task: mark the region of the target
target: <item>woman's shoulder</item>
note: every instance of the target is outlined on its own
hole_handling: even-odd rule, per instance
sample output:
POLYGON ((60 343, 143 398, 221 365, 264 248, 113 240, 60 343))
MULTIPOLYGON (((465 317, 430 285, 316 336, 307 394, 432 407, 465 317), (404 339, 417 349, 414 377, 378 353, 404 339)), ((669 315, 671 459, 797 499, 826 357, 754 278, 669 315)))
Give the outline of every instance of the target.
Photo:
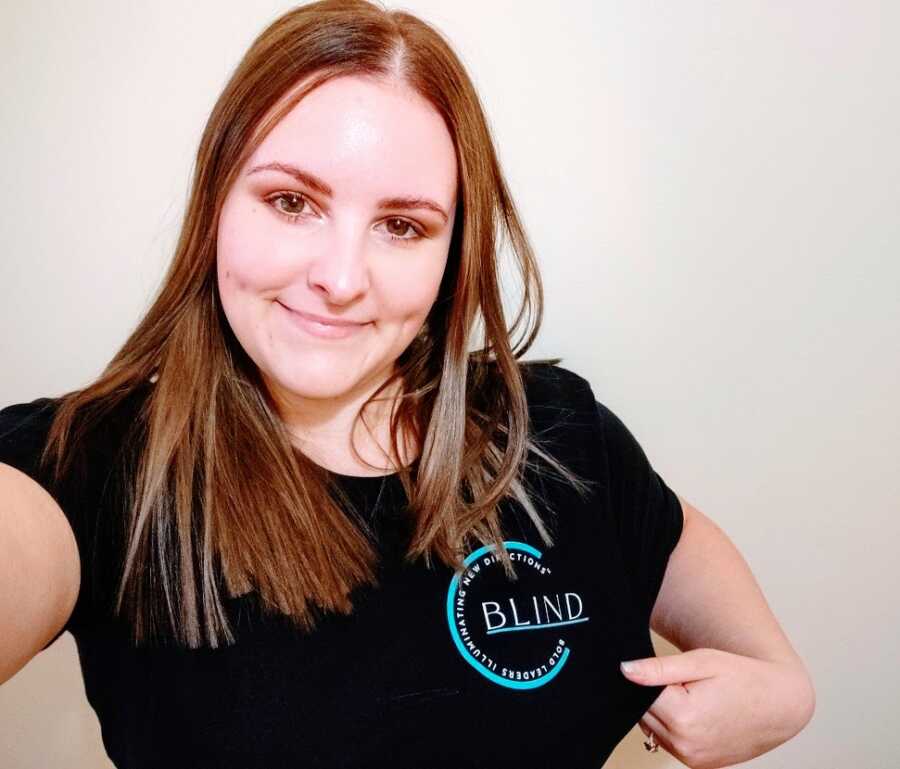
POLYGON ((49 424, 59 402, 59 398, 45 397, 40 397, 33 400, 14 403, 0 408, 0 440, 7 440, 13 435, 31 435, 40 431, 42 427, 49 424))
MULTIPOLYGON (((17 468, 43 484, 47 482, 39 462, 56 415, 69 393, 61 396, 42 396, 31 400, 12 403, 0 409, 0 462, 17 468)), ((149 382, 135 385, 113 405, 98 413, 94 413, 88 421, 82 437, 84 441, 72 450, 75 454, 84 457, 86 453, 114 451, 119 450, 126 437, 129 428, 133 426, 140 406, 152 386, 149 382)), ((85 413, 78 413, 78 419, 90 416, 85 413)))
POLYGON ((46 439, 60 400, 52 397, 40 397, 32 400, 14 403, 0 409, 0 462, 12 466, 34 478, 38 472, 37 461, 44 447, 46 439))
POLYGON ((587 379, 571 369, 559 364, 559 359, 549 359, 524 363, 520 364, 530 414, 533 421, 541 423, 547 421, 558 425, 563 423, 573 426, 589 426, 595 423, 597 415, 594 393, 590 383, 587 379))
POLYGON ((537 439, 545 450, 549 450, 556 458, 583 476, 593 475, 600 466, 596 461, 598 417, 593 390, 587 379, 570 368, 560 365, 558 359, 522 363, 521 368, 528 407, 530 430, 533 439, 537 439))
POLYGON ((561 397, 568 399, 573 398, 583 398, 588 394, 592 394, 589 381, 579 374, 571 369, 560 365, 561 358, 519 362, 525 386, 531 400, 539 402, 561 397))

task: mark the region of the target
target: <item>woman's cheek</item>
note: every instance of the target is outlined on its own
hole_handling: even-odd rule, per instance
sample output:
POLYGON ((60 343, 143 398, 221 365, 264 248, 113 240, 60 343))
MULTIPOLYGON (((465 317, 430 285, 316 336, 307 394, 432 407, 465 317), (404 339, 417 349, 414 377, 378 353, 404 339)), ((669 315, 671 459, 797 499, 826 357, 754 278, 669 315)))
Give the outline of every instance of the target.
POLYGON ((280 285, 290 277, 290 273, 296 262, 296 254, 291 255, 285 245, 284 239, 273 238, 264 226, 252 226, 252 220, 247 226, 231 228, 224 231, 219 243, 219 260, 233 286, 239 290, 255 292, 269 290, 280 285))
POLYGON ((402 317, 426 316, 438 294, 446 260, 441 258, 441 254, 428 254, 420 253, 412 255, 416 258, 407 261, 397 260, 391 267, 380 275, 379 286, 379 295, 381 303, 392 317, 402 317))

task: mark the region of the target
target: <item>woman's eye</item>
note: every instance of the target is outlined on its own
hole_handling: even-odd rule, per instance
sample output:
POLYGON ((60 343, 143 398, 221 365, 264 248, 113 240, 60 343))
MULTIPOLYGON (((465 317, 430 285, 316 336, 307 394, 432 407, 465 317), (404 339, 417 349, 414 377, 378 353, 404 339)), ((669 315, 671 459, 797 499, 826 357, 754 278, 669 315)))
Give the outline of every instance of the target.
POLYGON ((289 219, 295 219, 299 217, 306 202, 306 198, 298 193, 282 192, 272 196, 266 200, 276 209, 274 210, 289 219), (286 205, 279 205, 280 201, 284 201, 286 205))
POLYGON ((392 218, 385 221, 387 227, 389 236, 394 240, 401 240, 412 241, 417 240, 422 237, 421 233, 407 220, 398 218, 392 218))
MULTIPOLYGON (((296 223, 305 216, 303 212, 304 206, 309 207, 306 197, 300 193, 290 192, 279 192, 265 199, 278 214, 292 223, 296 223)), ((390 240, 413 242, 421 239, 424 235, 413 223, 403 218, 393 217, 384 221, 390 240)))

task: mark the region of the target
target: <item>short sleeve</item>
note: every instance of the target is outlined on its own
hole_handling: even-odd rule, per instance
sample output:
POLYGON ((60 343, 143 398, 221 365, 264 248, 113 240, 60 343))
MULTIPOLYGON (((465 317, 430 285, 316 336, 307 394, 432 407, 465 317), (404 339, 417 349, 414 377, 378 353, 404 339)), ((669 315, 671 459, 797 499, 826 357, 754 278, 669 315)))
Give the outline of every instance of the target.
POLYGON ((540 436, 544 446, 559 459, 595 484, 597 513, 602 518, 604 535, 614 537, 626 584, 631 590, 635 613, 648 622, 663 580, 670 556, 681 536, 683 525, 683 510, 677 496, 654 469, 639 442, 618 416, 598 399, 588 380, 554 361, 539 361, 523 368, 533 431, 540 436))
MULTIPOLYGON (((12 466, 30 477, 51 495, 66 515, 78 541, 80 530, 73 518, 71 504, 62 490, 62 484, 58 487, 52 483, 52 461, 44 471, 40 467, 40 459, 58 403, 56 399, 40 398, 30 402, 10 405, 0 410, 0 462, 12 466)), ((64 632, 70 629, 77 621, 83 601, 80 595, 75 609, 65 625, 44 648, 49 647, 64 632)), ((85 574, 84 564, 82 560, 82 582, 85 574)), ((78 548, 82 550, 81 541, 78 548)))
POLYGON ((683 527, 683 511, 678 497, 653 468, 640 444, 621 420, 606 406, 595 399, 598 430, 607 464, 611 511, 619 537, 626 572, 640 602, 643 615, 649 620, 664 577, 669 558, 680 538, 683 527))

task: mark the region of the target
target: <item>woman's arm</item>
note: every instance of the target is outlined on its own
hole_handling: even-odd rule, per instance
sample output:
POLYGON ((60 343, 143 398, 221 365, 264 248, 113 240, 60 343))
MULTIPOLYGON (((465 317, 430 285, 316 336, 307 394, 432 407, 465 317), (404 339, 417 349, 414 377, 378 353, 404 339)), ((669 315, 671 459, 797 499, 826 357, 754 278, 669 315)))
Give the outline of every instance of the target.
POLYGON ((0 461, 0 685, 11 678, 47 645, 64 625, 71 614, 79 593, 80 575, 80 562, 77 542, 68 520, 54 498, 32 478, 14 466, 0 461))
POLYGON ((650 619, 652 629, 684 651, 696 648, 715 648, 761 659, 803 664, 772 612, 746 561, 725 533, 706 515, 679 496, 684 516, 684 527, 678 543, 670 556, 663 581, 650 619))
POLYGON ((643 731, 692 769, 718 769, 742 763, 771 750, 795 736, 811 720, 815 707, 815 693, 808 671, 774 617, 746 562, 727 536, 713 521, 679 497, 685 518, 681 536, 670 557, 650 620, 650 627, 681 649, 682 653, 633 661, 630 666, 623 661, 622 673, 633 682, 649 686, 666 686, 639 722, 643 731))
POLYGON ((665 574, 650 620, 650 628, 683 651, 701 648, 712 648, 785 665, 787 670, 795 670, 798 729, 802 729, 812 716, 815 708, 815 691, 806 666, 794 649, 771 610, 747 563, 730 539, 710 518, 679 496, 684 514, 684 525, 681 537, 670 557, 665 574))

